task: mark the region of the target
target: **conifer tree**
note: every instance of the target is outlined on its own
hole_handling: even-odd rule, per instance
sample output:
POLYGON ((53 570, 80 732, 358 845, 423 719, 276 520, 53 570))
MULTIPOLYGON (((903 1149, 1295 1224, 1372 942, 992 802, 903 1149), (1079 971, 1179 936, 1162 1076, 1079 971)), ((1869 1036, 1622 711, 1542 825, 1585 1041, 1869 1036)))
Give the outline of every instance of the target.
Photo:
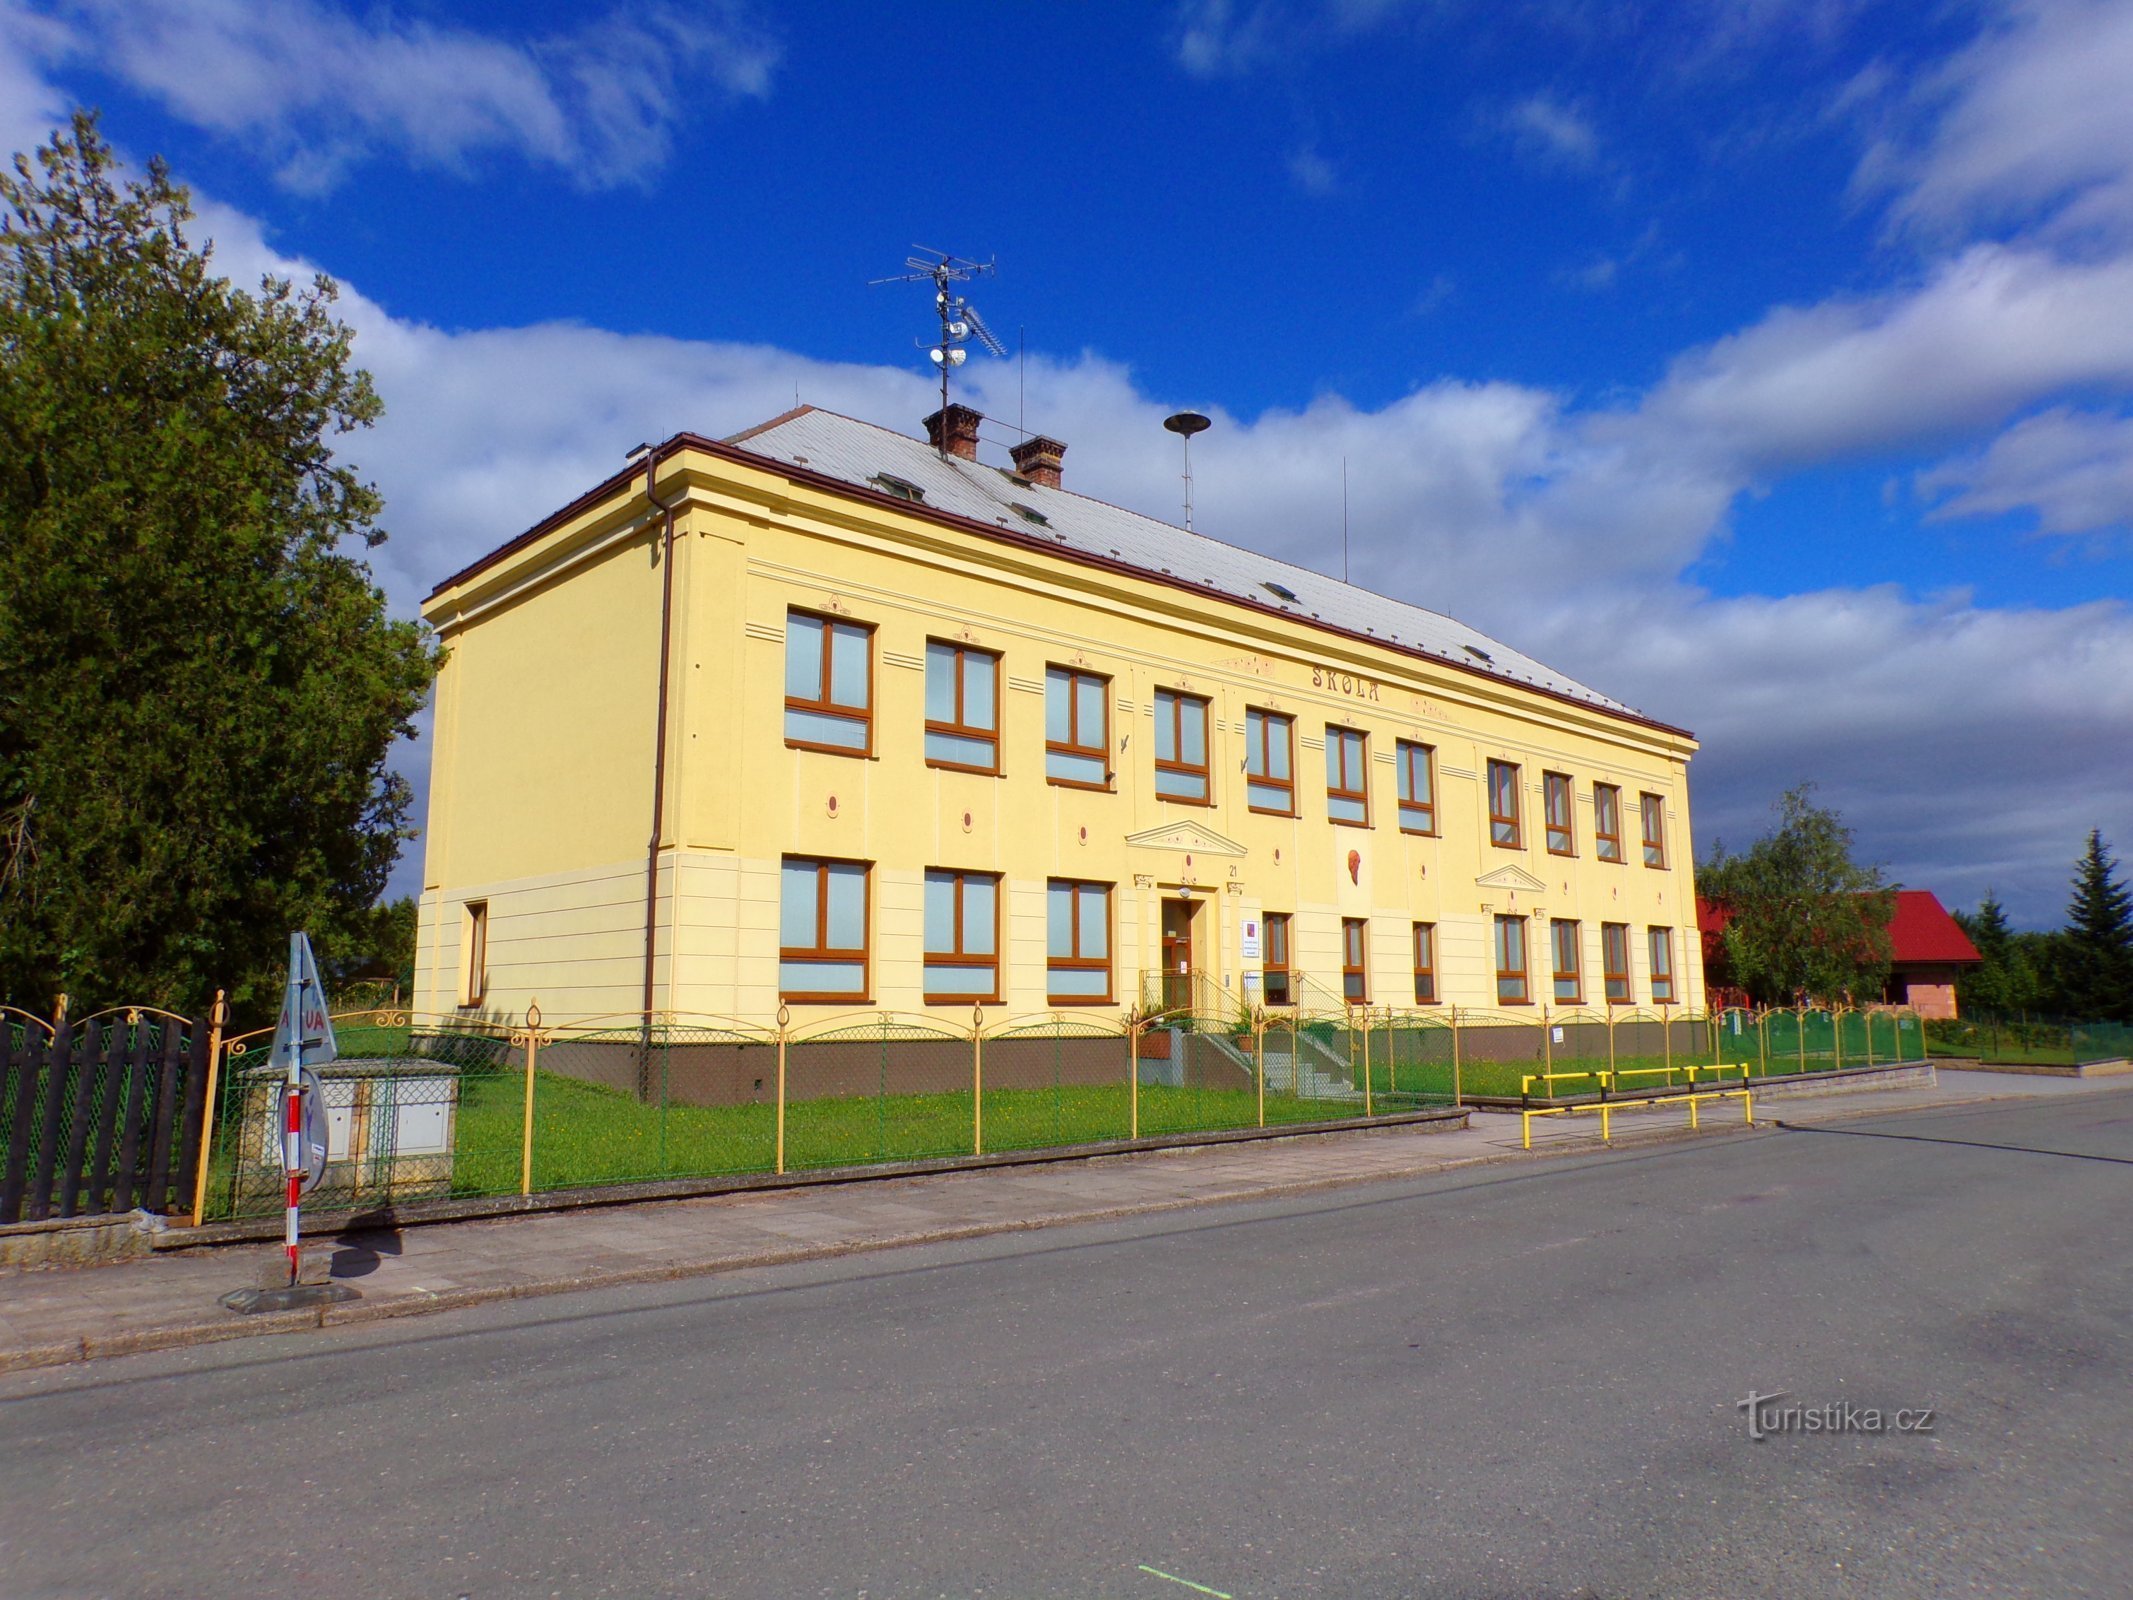
POLYGON ((2068 926, 2061 943, 2059 970, 2060 1002, 2072 1020, 2133 1022, 2133 894, 2116 874, 2116 864, 2098 829, 2092 829, 2075 873, 2068 926))

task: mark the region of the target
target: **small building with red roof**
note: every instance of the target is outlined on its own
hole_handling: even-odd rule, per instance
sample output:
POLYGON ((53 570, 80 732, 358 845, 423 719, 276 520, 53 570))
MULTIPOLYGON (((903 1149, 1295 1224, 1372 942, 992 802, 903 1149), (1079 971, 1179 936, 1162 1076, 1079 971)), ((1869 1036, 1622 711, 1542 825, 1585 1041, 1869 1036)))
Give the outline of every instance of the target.
POLYGON ((1927 1019, 1957 1017, 1956 980, 1963 969, 1981 963, 1983 957, 1933 893, 1926 890, 1898 890, 1890 928, 1893 951, 1891 969, 1883 997, 1885 1003, 1908 1006, 1927 1019))
MULTIPOLYGON (((1931 890, 1897 890, 1890 928, 1893 961, 1880 1003, 1914 1009, 1925 1019, 1954 1019, 1957 1015, 1956 980, 1963 969, 1983 961, 1971 941, 1931 890)), ((1722 933, 1731 916, 1727 908, 1698 896, 1697 910, 1711 1006, 1746 1004, 1746 993, 1730 986, 1722 933)))

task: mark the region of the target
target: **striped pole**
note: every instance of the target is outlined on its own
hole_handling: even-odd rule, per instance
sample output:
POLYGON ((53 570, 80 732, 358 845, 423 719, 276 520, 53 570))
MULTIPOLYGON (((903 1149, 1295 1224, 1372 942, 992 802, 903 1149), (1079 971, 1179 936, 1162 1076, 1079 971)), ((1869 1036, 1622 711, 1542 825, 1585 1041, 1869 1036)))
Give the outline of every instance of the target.
POLYGON ((301 1074, 303 1053, 301 995, 299 990, 296 1026, 293 1031, 291 1054, 287 1080, 284 1149, 286 1184, 285 1245, 288 1260, 289 1284, 296 1285, 299 1275, 299 1215, 301 1184, 303 1175, 301 1074))

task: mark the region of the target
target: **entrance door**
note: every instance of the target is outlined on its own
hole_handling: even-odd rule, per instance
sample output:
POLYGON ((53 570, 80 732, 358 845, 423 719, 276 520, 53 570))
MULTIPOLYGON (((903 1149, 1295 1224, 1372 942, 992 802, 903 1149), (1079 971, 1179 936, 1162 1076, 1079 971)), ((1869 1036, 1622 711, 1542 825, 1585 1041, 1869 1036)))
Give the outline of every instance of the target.
POLYGON ((1165 1010, 1189 1007, 1192 1003, 1195 962, 1193 927, 1197 907, 1194 902, 1180 899, 1166 899, 1162 904, 1161 936, 1162 982, 1162 1003, 1165 1010))

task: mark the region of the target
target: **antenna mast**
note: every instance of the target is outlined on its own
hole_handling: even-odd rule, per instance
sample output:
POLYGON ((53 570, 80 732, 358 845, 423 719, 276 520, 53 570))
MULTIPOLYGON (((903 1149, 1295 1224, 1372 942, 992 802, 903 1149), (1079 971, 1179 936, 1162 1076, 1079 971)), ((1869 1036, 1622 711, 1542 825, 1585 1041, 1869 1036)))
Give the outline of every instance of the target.
POLYGON ((1184 526, 1187 533, 1193 530, 1193 481, 1190 463, 1190 438, 1211 426, 1211 419, 1203 414, 1191 411, 1181 411, 1166 418, 1162 426, 1181 437, 1184 454, 1184 526))
MULTIPOLYGON (((949 404, 949 374, 967 360, 966 342, 974 337, 989 354, 1004 358, 1005 348, 965 297, 953 291, 952 286, 997 273, 995 261, 976 262, 921 245, 912 246, 919 253, 906 258, 907 273, 870 281, 870 286, 906 282, 931 282, 935 288, 935 303, 940 325, 939 341, 930 348, 920 341, 940 375, 941 409, 945 413, 949 404)), ((948 455, 946 427, 941 430, 940 451, 944 458, 948 455)))

